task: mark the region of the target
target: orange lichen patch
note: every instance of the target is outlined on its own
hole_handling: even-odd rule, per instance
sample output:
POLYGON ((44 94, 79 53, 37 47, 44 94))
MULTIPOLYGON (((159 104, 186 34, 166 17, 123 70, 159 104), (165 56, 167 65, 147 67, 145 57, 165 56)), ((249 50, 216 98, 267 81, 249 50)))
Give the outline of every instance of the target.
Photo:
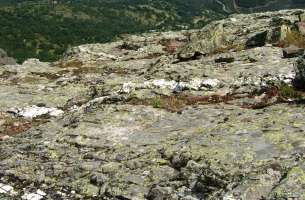
POLYGON ((14 135, 19 134, 25 131, 26 131, 32 127, 32 126, 31 122, 22 120, 20 121, 16 121, 10 124, 6 124, 5 127, 5 128, 2 133, 6 134, 7 135, 14 135))
POLYGON ((32 125, 31 122, 23 119, 18 118, 6 117, 0 117, 1 124, 0 125, 0 135, 4 136, 5 135, 11 136, 14 135, 21 133, 31 128, 32 125))
POLYGON ((275 87, 276 86, 267 88, 259 93, 254 93, 241 96, 237 94, 217 95, 197 96, 179 95, 167 96, 163 95, 148 99, 144 99, 132 98, 127 101, 128 104, 137 105, 143 105, 152 106, 156 108, 164 109, 173 112, 177 112, 188 106, 198 105, 215 104, 221 103, 230 104, 234 104, 234 100, 245 98, 255 99, 257 100, 252 103, 240 106, 243 108, 252 109, 259 109, 279 103, 287 102, 293 100, 299 100, 305 95, 300 93, 299 91, 295 91, 291 86, 281 86, 275 87))
POLYGON ((172 112, 176 112, 186 107, 186 106, 199 105, 210 104, 223 103, 227 103, 235 99, 239 99, 240 97, 232 95, 226 95, 222 96, 220 95, 198 96, 189 96, 183 95, 179 96, 163 96, 163 95, 158 97, 150 99, 141 99, 133 98, 128 101, 129 104, 136 105, 150 105, 156 108, 159 108, 167 110, 172 112))
POLYGON ((187 100, 188 105, 199 104, 197 103, 203 104, 223 103, 221 102, 227 103, 235 99, 236 99, 240 98, 234 95, 226 95, 222 96, 218 95, 211 95, 209 96, 196 96, 188 97, 187 100))
MULTIPOLYGON (((291 86, 284 84, 281 85, 277 87, 273 87, 267 88, 260 100, 260 101, 254 104, 242 106, 244 108, 259 109, 263 108, 279 103, 293 102, 297 102, 303 99, 305 95, 303 91, 298 91, 294 88, 291 86)), ((255 97, 255 94, 252 94, 252 97, 255 97)))
POLYGON ((30 120, 18 117, 14 117, 6 113, 2 112, 0 112, 0 138, 6 136, 13 136, 24 132, 28 130, 34 126, 37 126, 43 123, 47 122, 47 120, 45 119, 40 119, 30 120))
MULTIPOLYGON (((243 105, 242 108, 255 109, 260 109, 273 105, 277 103, 283 102, 281 99, 281 92, 279 88, 277 87, 269 87, 271 88, 267 88, 260 100, 256 103, 247 105, 243 105)), ((256 95, 254 94, 250 95, 254 98, 256 95)))

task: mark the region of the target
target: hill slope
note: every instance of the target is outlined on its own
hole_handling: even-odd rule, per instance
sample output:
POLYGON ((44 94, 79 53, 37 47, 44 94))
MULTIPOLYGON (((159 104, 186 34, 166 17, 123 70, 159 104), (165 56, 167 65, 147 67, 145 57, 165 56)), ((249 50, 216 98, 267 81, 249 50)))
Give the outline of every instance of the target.
MULTIPOLYGON (((294 3, 289 0, 266 1, 230 0, 205 0, 204 3, 200 0, 190 0, 186 1, 180 0, 99 0, 77 0, 73 1, 63 0, 54 1, 50 0, 39 0, 35 1, 23 0, 0 0, 0 47, 6 50, 10 56, 16 57, 19 62, 21 62, 28 58, 33 57, 38 58, 43 61, 49 61, 56 60, 68 47, 86 43, 106 42, 114 39, 120 35, 126 33, 134 33, 168 29, 175 30, 180 29, 201 27, 210 21, 224 17, 231 13, 240 11, 244 12, 253 11, 264 9, 275 9, 289 7, 298 3, 303 3, 299 0, 294 0, 294 3)), ((298 7, 303 4, 297 4, 298 7)))

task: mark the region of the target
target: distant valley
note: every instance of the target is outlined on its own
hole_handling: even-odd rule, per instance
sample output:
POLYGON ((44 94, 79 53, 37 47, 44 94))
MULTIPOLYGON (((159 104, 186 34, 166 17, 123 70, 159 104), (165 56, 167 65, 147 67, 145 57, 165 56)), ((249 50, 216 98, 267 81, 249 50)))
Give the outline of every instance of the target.
POLYGON ((174 30, 200 28, 212 20, 220 19, 225 17, 232 13, 239 12, 252 12, 290 8, 301 8, 305 7, 305 0, 275 0, 271 1, 265 0, 175 0, 93 0, 38 0, 34 1, 24 0, 0 0, 0 48, 4 49, 11 56, 17 59, 18 62, 22 62, 28 58, 34 57, 44 61, 53 61, 58 59, 69 47, 87 43, 100 43, 115 40, 123 34, 137 33, 162 30, 174 30))

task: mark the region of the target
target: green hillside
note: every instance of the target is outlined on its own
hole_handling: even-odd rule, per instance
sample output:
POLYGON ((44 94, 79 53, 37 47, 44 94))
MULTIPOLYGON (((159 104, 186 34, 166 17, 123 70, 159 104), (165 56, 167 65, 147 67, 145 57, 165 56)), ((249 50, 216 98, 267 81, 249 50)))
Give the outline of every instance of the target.
MULTIPOLYGON (((0 0, 0 47, 6 50, 10 56, 15 57, 20 62, 30 57, 36 57, 44 61, 56 60, 66 49, 70 45, 77 45, 85 43, 102 42, 110 41, 122 34, 129 33, 145 32, 150 30, 179 29, 183 26, 192 27, 196 26, 193 22, 194 16, 202 16, 206 8, 206 4, 202 4, 202 0, 190 0, 186 1, 178 0, 156 1, 138 0, 118 0, 114 1, 100 0, 57 1, 58 3, 53 5, 45 1, 0 0)), ((218 18, 222 17, 224 13, 208 12, 209 17, 218 18)), ((196 24, 201 26, 210 19, 202 18, 203 20, 196 21, 196 24)), ((218 9, 217 6, 211 9, 218 9)))
MULTIPOLYGON (((211 20, 218 19, 227 16, 228 14, 236 11, 233 5, 233 0, 128 0, 37 0, 33 1, 27 0, 0 0, 0 47, 7 51, 10 56, 15 57, 20 63, 28 58, 33 57, 38 58, 43 61, 50 61, 58 59, 67 48, 67 47, 87 43, 106 42, 114 39, 125 33, 137 33, 155 30, 173 30, 202 27, 211 20)), ((241 6, 250 7, 260 2, 266 3, 266 0, 238 0, 237 3, 241 6)))

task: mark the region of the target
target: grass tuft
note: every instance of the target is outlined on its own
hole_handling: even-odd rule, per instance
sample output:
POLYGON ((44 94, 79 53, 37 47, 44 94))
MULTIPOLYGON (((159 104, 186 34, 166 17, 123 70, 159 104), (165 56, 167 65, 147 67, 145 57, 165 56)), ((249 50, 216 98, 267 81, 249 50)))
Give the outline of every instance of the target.
POLYGON ((156 97, 151 100, 151 105, 155 108, 161 108, 162 104, 161 106, 161 101, 160 97, 156 97))
POLYGON ((284 99, 301 99, 302 97, 302 95, 297 91, 296 91, 294 87, 287 84, 281 84, 278 89, 279 91, 279 96, 284 99))

